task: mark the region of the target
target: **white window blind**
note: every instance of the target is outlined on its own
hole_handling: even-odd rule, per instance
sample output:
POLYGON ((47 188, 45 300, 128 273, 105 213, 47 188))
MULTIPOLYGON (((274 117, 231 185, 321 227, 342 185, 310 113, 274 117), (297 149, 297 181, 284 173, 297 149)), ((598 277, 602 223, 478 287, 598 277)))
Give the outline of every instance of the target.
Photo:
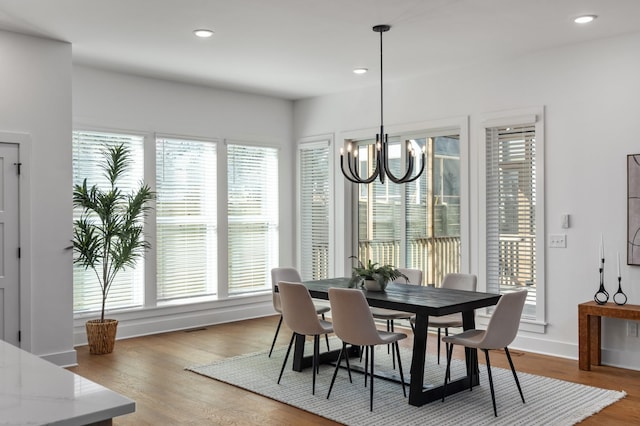
POLYGON ((278 265, 279 260, 278 161, 278 150, 273 148, 234 144, 229 144, 227 148, 228 167, 228 261, 229 293, 238 293, 271 288, 270 270, 278 265))
POLYGON ((535 124, 495 127, 486 129, 486 192, 486 219, 487 237, 486 241, 487 283, 487 291, 504 293, 520 288, 527 288, 529 293, 524 315, 535 317, 536 277, 536 160, 535 124))
POLYGON ((300 210, 301 274, 304 280, 312 280, 329 278, 329 213, 330 201, 329 174, 329 142, 322 144, 309 144, 300 146, 300 184, 299 188, 300 210))
MULTIPOLYGON (((107 190, 108 182, 103 175, 102 165, 105 158, 103 154, 108 147, 124 144, 130 149, 132 161, 128 173, 119 180, 118 185, 126 193, 137 187, 143 179, 143 144, 144 140, 143 136, 121 134, 81 131, 74 131, 72 145, 73 184, 81 184, 86 177, 88 187, 96 184, 107 190)), ((135 267, 122 270, 117 276, 110 289, 106 308, 110 309, 141 306, 143 302, 144 274, 144 261, 141 257, 137 262, 135 267)), ((74 265, 73 273, 74 291, 74 313, 80 313, 100 310, 102 298, 100 286, 94 272, 90 269, 85 270, 81 265, 74 265)), ((81 209, 75 208, 73 217, 75 221, 82 213, 81 209)))
POLYGON ((217 194, 216 146, 215 142, 177 139, 159 138, 156 141, 156 170, 157 204, 156 210, 157 254, 157 300, 159 301, 215 294, 217 289, 217 194))

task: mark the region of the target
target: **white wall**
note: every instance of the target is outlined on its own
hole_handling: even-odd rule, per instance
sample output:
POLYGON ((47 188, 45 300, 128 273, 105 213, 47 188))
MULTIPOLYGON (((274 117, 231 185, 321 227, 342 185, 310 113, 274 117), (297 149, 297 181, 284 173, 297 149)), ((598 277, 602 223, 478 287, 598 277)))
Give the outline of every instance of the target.
MULTIPOLYGON (((483 64, 442 75, 417 78, 403 81, 385 81, 385 125, 436 120, 449 117, 470 116, 471 237, 472 243, 471 271, 478 271, 478 220, 479 146, 482 136, 479 122, 483 114, 526 107, 545 107, 545 177, 546 181, 545 207, 546 233, 567 233, 567 249, 546 249, 546 318, 548 325, 546 334, 521 333, 515 344, 522 349, 577 358, 577 304, 592 299, 598 287, 597 253, 601 232, 605 240, 607 264, 605 284, 612 294, 614 289, 616 251, 622 256, 623 287, 631 304, 640 304, 640 267, 625 266, 626 240, 626 154, 640 153, 636 132, 640 103, 640 33, 537 53, 503 63, 483 64), (565 213, 571 214, 571 229, 560 229, 560 216, 565 213)), ((336 134, 336 145, 341 145, 339 133, 362 128, 371 128, 374 135, 379 118, 378 86, 365 90, 297 101, 294 108, 295 138, 331 133, 336 134)), ((603 323, 603 363, 640 369, 640 338, 627 336, 624 321, 605 319, 603 323)), ((338 205, 336 235, 350 235, 349 219, 343 209, 344 180, 337 167, 336 183, 338 205)), ((336 265, 344 265, 344 259, 335 259, 336 265)))
POLYGON ((61 364, 73 364, 76 360, 72 339, 73 314, 72 309, 72 251, 64 249, 70 245, 71 235, 71 81, 71 44, 57 42, 0 31, 0 55, 2 62, 0 69, 0 131, 25 135, 27 142, 20 144, 20 153, 23 164, 21 197, 28 197, 21 206, 21 250, 21 307, 22 348, 61 364))

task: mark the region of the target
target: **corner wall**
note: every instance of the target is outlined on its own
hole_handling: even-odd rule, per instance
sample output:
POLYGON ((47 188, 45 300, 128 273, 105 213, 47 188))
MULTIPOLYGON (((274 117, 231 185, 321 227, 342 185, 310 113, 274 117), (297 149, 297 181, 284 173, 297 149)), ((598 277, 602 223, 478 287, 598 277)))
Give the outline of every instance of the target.
POLYGON ((77 362, 72 337, 73 322, 72 301, 72 251, 68 249, 71 239, 71 48, 71 44, 0 31, 0 55, 2 62, 0 69, 0 131, 25 134, 31 143, 21 145, 20 154, 23 163, 21 180, 29 182, 29 192, 20 195, 29 198, 26 202, 30 212, 20 211, 22 225, 27 227, 27 232, 21 232, 21 262, 28 270, 21 269, 21 320, 22 348, 59 364, 68 365, 77 362))

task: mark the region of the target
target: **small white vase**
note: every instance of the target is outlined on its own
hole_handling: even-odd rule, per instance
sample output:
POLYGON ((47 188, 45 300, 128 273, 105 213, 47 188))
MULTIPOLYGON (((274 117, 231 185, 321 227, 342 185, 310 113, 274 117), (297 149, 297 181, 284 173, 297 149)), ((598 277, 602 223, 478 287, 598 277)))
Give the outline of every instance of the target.
POLYGON ((375 291, 380 292, 385 291, 386 285, 387 283, 382 284, 376 280, 374 280, 364 279, 363 282, 362 286, 368 291, 375 291))

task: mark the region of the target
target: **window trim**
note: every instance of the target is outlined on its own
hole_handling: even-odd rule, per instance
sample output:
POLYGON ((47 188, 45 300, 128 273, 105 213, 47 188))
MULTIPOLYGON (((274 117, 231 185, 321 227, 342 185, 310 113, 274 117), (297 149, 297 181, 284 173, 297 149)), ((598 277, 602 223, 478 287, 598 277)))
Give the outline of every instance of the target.
MULTIPOLYGON (((460 135, 460 215, 460 229, 461 249, 460 272, 470 272, 472 263, 471 259, 470 216, 471 209, 470 186, 470 152, 469 115, 464 115, 440 119, 399 124, 386 125, 386 130, 389 135, 412 135, 419 134, 430 137, 444 135, 449 132, 454 131, 460 135)), ((357 253, 358 236, 357 219, 357 209, 352 208, 357 204, 357 191, 353 191, 357 186, 346 180, 340 171, 336 171, 335 175, 344 182, 344 199, 349 201, 349 206, 345 206, 345 221, 349 230, 350 242, 345 239, 344 250, 348 253, 357 253)), ((379 131, 376 127, 358 130, 342 131, 336 139, 343 142, 336 145, 337 151, 352 140, 372 138, 379 131)), ((344 259, 337 259, 336 264, 345 264, 344 272, 346 277, 351 274, 351 263, 349 258, 344 259)), ((335 160, 339 162, 339 157, 335 160)))
MULTIPOLYGON (((486 152, 487 142, 486 132, 488 128, 521 124, 534 124, 536 135, 536 267, 536 318, 522 318, 519 330, 537 333, 546 333, 546 300, 545 261, 546 256, 545 245, 545 188, 544 173, 545 167, 544 160, 545 156, 544 107, 540 106, 484 114, 481 118, 477 127, 478 139, 478 231, 479 235, 477 249, 478 257, 479 291, 486 291, 487 275, 486 256, 487 232, 486 226, 480 226, 486 223, 486 214, 487 182, 486 178, 487 162, 486 152)), ((487 326, 490 316, 490 309, 477 310, 478 324, 487 326)))

